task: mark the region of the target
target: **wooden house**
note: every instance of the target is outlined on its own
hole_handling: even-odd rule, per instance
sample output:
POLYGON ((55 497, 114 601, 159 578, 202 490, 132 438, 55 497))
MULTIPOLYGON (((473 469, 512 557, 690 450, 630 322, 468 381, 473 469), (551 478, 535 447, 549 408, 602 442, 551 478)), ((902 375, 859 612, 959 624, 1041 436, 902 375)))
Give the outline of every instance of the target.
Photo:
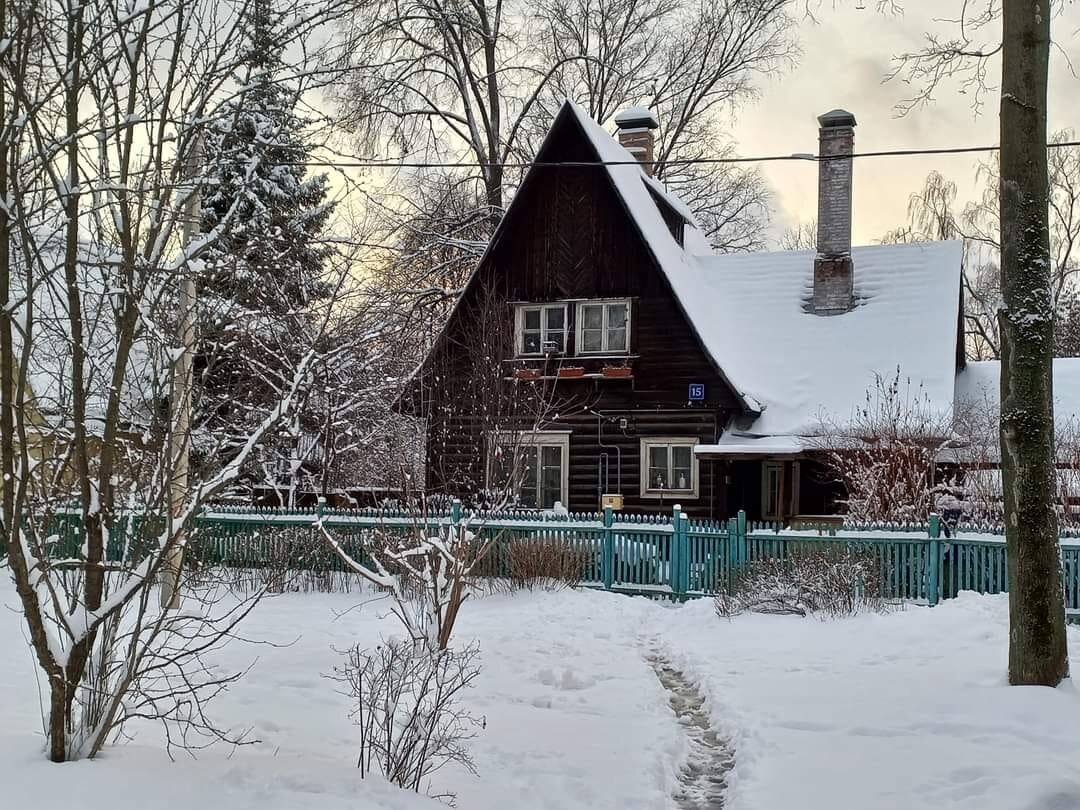
POLYGON ((723 518, 742 508, 754 519, 829 512, 836 493, 816 468, 813 437, 824 418, 847 416, 879 375, 895 374, 898 367, 932 399, 950 408, 958 365, 963 362, 959 320, 961 248, 957 242, 851 248, 852 115, 840 110, 822 116, 818 250, 715 256, 684 201, 650 175, 656 119, 641 107, 617 115, 614 138, 568 100, 561 109, 468 285, 405 399, 411 412, 427 419, 427 489, 477 501, 508 482, 516 502, 529 507, 597 511, 605 497, 627 512, 668 512, 676 502, 692 516, 723 518))

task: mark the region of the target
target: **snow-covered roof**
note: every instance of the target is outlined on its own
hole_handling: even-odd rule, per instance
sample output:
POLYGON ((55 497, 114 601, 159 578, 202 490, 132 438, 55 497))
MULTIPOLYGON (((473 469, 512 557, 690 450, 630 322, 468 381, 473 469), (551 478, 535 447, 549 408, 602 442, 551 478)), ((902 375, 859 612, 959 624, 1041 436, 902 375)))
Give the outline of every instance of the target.
MULTIPOLYGON (((968 361, 964 369, 956 377, 956 400, 978 406, 983 403, 995 410, 999 407, 1000 361, 968 361)), ((1059 423, 1080 419, 1080 358, 1055 358, 1053 362, 1053 392, 1055 419, 1059 423)))
MULTIPOLYGON (((627 152, 577 105, 568 103, 605 166, 620 197, 644 238, 702 344, 749 412, 761 412, 752 423, 725 433, 724 441, 761 448, 754 436, 796 437, 816 432, 823 419, 846 419, 878 378, 900 374, 922 390, 932 407, 951 412, 954 390, 962 243, 946 242, 858 247, 853 249, 855 308, 841 315, 821 316, 806 311, 805 305, 812 292, 814 251, 713 255, 702 235, 688 233, 683 247, 676 243, 649 191, 662 194, 667 202, 678 197, 646 175, 627 152)), ((681 215, 686 205, 671 203, 681 215)))
POLYGON ((921 244, 859 247, 853 249, 855 307, 846 313, 830 316, 815 315, 804 308, 812 292, 814 252, 802 251, 699 257, 696 267, 671 279, 691 318, 697 322, 707 345, 744 397, 751 397, 762 405, 761 415, 742 431, 749 435, 805 435, 817 432, 824 420, 846 420, 881 378, 899 373, 924 395, 932 409, 950 413, 954 394, 961 250, 959 241, 921 244))
POLYGON ((749 435, 737 432, 726 431, 715 444, 702 444, 694 446, 695 454, 699 456, 716 456, 716 455, 745 457, 764 456, 770 457, 797 456, 815 445, 810 439, 791 435, 749 435))
MULTIPOLYGON (((32 341, 26 375, 30 390, 39 413, 50 425, 59 426, 70 420, 73 404, 71 385, 72 344, 66 286, 58 242, 45 236, 40 243, 41 266, 34 276, 32 341)), ((83 322, 83 340, 86 356, 84 375, 87 397, 86 403, 88 419, 96 423, 104 416, 115 363, 116 325, 108 279, 112 268, 112 258, 103 247, 85 243, 80 245, 78 270, 83 322)), ((131 347, 121 402, 121 419, 138 422, 146 418, 148 409, 160 395, 157 364, 153 361, 153 353, 145 338, 137 338, 131 347)), ((25 322, 25 302, 21 302, 14 315, 21 322, 25 322)), ((21 355, 23 328, 16 331, 17 353, 21 355)), ((23 287, 23 275, 13 274, 14 287, 23 287)), ((20 288, 14 294, 23 294, 20 288)))

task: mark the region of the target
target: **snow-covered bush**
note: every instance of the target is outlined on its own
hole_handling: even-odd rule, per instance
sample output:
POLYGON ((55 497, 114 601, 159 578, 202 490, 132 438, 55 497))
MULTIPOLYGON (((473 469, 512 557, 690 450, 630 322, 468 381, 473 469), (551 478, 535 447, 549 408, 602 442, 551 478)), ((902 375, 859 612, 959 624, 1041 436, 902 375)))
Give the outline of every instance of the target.
MULTIPOLYGON (((358 763, 362 778, 375 771, 402 788, 432 794, 428 778, 446 764, 455 763, 475 773, 475 767, 465 744, 484 726, 484 721, 465 711, 459 703, 460 692, 472 685, 480 673, 478 645, 472 644, 458 651, 433 649, 410 639, 392 639, 372 650, 351 649, 344 653, 344 663, 335 668, 334 677, 356 703, 350 715, 360 732, 358 763)), ((433 794, 445 799, 453 799, 449 794, 433 794)))
POLYGON ((866 610, 879 611, 883 609, 880 566, 871 554, 850 549, 818 549, 799 549, 785 559, 769 559, 751 562, 746 569, 738 574, 732 586, 715 597, 715 608, 719 617, 730 618, 744 613, 785 614, 803 616, 814 614, 824 617, 850 616, 866 610))

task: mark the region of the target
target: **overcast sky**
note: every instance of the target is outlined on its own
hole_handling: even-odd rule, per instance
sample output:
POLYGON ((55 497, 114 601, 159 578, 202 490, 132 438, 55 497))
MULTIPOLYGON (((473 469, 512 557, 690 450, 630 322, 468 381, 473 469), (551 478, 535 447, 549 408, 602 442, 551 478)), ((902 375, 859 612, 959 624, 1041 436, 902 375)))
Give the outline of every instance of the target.
MULTIPOLYGON (((863 0, 867 10, 855 9, 856 0, 850 0, 834 8, 825 0, 815 23, 807 19, 801 26, 802 55, 798 68, 763 85, 759 101, 740 110, 733 132, 743 156, 817 151, 817 115, 840 106, 856 115, 855 151, 993 144, 998 142, 996 81, 1000 62, 990 67, 994 86, 979 117, 973 114, 970 95, 961 95, 956 84, 940 88, 935 103, 897 118, 895 104, 911 96, 911 88, 897 80, 882 84, 894 54, 919 49, 926 30, 955 33, 956 27, 934 19, 958 16, 959 0, 907 0, 902 18, 874 12, 875 0, 863 0)), ((959 184, 961 197, 975 196, 974 170, 978 155, 871 158, 855 161, 853 235, 856 245, 875 241, 885 232, 905 222, 909 195, 920 188, 927 173, 935 168, 959 184)), ((774 231, 816 216, 816 165, 785 162, 761 165, 774 193, 774 231)), ((1063 54, 1052 54, 1049 109, 1051 130, 1070 126, 1080 131, 1080 79, 1073 75, 1063 54)), ((1080 74, 1080 7, 1071 2, 1053 24, 1055 39, 1080 74)))

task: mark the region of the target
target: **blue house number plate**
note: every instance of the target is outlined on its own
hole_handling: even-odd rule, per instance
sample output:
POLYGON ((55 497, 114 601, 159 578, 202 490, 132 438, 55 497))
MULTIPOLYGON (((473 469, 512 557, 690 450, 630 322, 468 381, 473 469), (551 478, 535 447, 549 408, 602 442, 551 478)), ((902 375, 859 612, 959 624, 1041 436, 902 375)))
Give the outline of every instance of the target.
POLYGON ((705 388, 704 384, 698 383, 690 383, 689 388, 688 397, 690 401, 703 401, 705 398, 705 388))

